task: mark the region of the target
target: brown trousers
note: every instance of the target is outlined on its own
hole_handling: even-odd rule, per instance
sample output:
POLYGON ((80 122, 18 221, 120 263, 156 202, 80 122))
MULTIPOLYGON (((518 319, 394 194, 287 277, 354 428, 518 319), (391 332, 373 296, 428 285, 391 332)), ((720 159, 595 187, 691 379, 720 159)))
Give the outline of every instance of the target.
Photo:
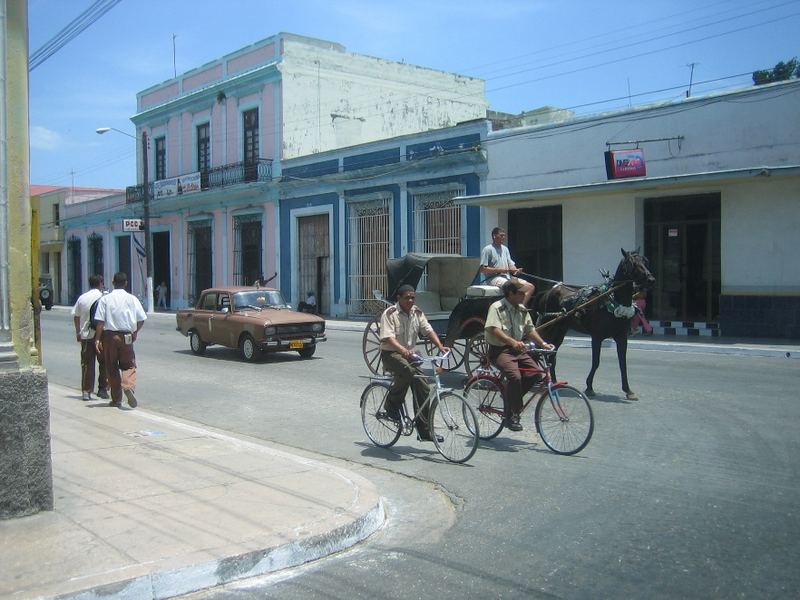
POLYGON ((123 389, 135 390, 136 381, 136 363, 133 343, 125 345, 125 335, 128 333, 104 330, 102 342, 108 380, 108 384, 111 390, 111 397, 114 402, 122 402, 123 389))
MULTIPOLYGON (((382 362, 387 371, 393 375, 393 383, 388 393, 387 402, 391 407, 398 408, 403 404, 407 390, 411 387, 415 414, 419 414, 417 422, 417 429, 421 435, 426 435, 429 431, 427 414, 420 414, 419 409, 427 398, 430 388, 428 382, 423 378, 415 376, 424 374, 420 368, 408 362, 401 353, 392 351, 381 351, 382 362)), ((427 413, 427 409, 422 412, 427 413)))
POLYGON ((489 345, 489 357, 491 361, 502 373, 506 380, 506 388, 504 396, 506 416, 519 415, 522 410, 522 398, 543 375, 541 370, 531 356, 526 351, 518 354, 511 348, 507 346, 502 347, 489 345), (536 372, 526 371, 533 368, 536 372), (522 373, 521 369, 527 369, 522 373))
POLYGON ((81 351, 80 355, 81 363, 81 390, 87 392, 94 392, 95 362, 97 362, 98 368, 97 380, 98 388, 107 388, 108 382, 105 366, 104 354, 97 353, 94 339, 81 340, 81 351))

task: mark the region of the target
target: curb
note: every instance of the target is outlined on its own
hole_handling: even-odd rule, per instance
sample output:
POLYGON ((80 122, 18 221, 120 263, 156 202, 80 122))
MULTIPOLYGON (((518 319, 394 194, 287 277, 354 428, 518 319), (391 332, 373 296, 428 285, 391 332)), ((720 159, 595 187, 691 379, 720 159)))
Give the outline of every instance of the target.
POLYGON ((205 590, 238 580, 260 576, 299 565, 322 558, 349 548, 362 541, 380 528, 385 523, 385 508, 382 497, 376 506, 358 519, 323 535, 315 536, 304 540, 167 571, 149 574, 115 583, 101 585, 78 592, 54 596, 58 600, 106 600, 111 597, 136 598, 158 600, 205 590))

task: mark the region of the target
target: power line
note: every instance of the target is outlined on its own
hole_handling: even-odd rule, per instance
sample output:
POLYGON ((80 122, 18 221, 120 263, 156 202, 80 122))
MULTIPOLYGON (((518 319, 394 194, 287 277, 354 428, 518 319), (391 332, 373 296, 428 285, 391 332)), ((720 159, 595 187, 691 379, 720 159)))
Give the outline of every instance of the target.
POLYGON ((42 46, 29 56, 29 72, 34 70, 95 22, 122 0, 96 0, 89 7, 42 46))

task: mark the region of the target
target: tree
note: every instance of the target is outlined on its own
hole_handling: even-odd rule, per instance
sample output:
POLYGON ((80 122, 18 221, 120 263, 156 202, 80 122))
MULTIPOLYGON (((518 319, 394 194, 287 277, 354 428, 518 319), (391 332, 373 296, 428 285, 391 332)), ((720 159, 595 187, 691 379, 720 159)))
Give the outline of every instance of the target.
POLYGON ((777 63, 773 69, 759 70, 752 73, 754 85, 761 85, 790 79, 800 77, 800 63, 798 63, 798 59, 795 57, 785 63, 781 62, 777 63))

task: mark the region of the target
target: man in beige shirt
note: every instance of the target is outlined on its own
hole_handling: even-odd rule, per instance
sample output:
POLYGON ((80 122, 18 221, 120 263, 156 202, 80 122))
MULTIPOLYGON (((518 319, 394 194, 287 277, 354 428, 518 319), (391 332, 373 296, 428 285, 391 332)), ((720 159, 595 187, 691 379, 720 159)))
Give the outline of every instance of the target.
POLYGON ((510 281, 501 286, 505 297, 490 306, 485 325, 485 336, 489 346, 489 359, 502 372, 506 379, 505 408, 505 426, 512 431, 521 431, 520 414, 522 410, 522 399, 524 395, 542 375, 536 363, 526 351, 525 341, 532 341, 540 348, 553 349, 553 345, 545 342, 535 328, 529 313, 522 303, 525 292, 517 283, 510 281))
MULTIPOLYGON (((380 345, 382 362, 387 371, 393 375, 394 379, 386 401, 386 407, 390 417, 400 420, 399 410, 404 401, 407 390, 411 386, 415 412, 416 414, 427 397, 430 389, 427 380, 417 376, 423 374, 414 360, 416 343, 419 336, 428 337, 443 354, 446 350, 420 308, 415 305, 416 291, 411 285, 404 285, 398 288, 397 302, 383 312, 380 322, 380 345)), ((419 440, 432 441, 426 415, 422 414, 417 422, 419 440)))

